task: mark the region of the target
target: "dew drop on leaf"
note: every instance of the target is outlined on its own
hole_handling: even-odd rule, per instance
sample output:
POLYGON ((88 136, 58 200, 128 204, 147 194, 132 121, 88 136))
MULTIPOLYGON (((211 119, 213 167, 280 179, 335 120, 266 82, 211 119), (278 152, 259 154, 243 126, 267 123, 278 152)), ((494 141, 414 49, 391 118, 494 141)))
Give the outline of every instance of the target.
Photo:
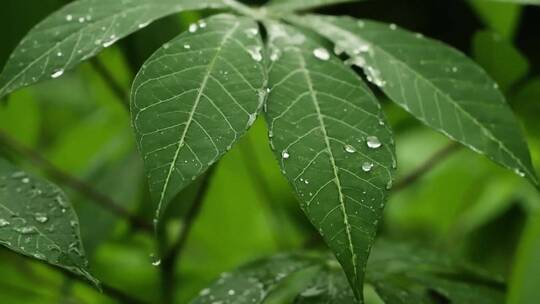
POLYGON ((282 157, 283 159, 287 159, 291 156, 290 155, 287 151, 283 151, 282 153, 282 157))
POLYGON ((346 152, 351 153, 355 153, 356 151, 356 150, 353 146, 349 145, 346 145, 344 148, 346 152))
POLYGON ((198 25, 195 23, 191 23, 193 24, 190 24, 188 31, 191 33, 195 33, 198 29, 198 25))
POLYGON ((10 226, 10 222, 4 219, 0 219, 0 228, 3 228, 8 226, 9 224, 10 226))
POLYGON ((371 136, 367 137, 367 146, 370 148, 375 149, 381 147, 382 144, 381 143, 379 139, 375 136, 371 136))
POLYGON ((373 164, 373 163, 368 162, 364 162, 362 165, 362 170, 365 172, 370 172, 372 169, 374 165, 373 164))
POLYGON ((61 77, 64 73, 64 70, 63 69, 59 69, 55 71, 51 74, 51 78, 53 78, 53 79, 61 77))
POLYGON ((317 48, 313 50, 313 52, 314 56, 319 59, 325 61, 330 59, 330 54, 327 49, 323 48, 317 48))

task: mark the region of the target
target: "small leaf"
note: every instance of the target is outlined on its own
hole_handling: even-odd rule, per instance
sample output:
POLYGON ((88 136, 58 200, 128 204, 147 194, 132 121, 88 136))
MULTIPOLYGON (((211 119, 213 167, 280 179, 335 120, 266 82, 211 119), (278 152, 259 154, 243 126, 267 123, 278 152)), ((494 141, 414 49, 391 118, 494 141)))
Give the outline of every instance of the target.
POLYGON ((327 6, 338 4, 354 2, 359 2, 363 0, 275 0, 266 6, 270 9, 289 12, 293 10, 299 11, 304 10, 308 10, 313 9, 318 7, 327 6))
POLYGON ((462 143, 473 150, 510 169, 538 185, 538 180, 531 163, 528 147, 517 121, 494 81, 477 65, 461 53, 439 42, 399 29, 394 24, 388 25, 371 21, 358 20, 347 17, 333 17, 309 16, 293 20, 316 31, 334 42, 338 51, 344 51, 352 58, 350 62, 363 68, 368 78, 377 85, 392 99, 427 125, 462 143))
POLYGON ((146 62, 134 81, 132 92, 132 119, 140 152, 142 153, 153 200, 156 205, 156 219, 160 216, 163 209, 178 192, 190 183, 223 155, 246 131, 254 121, 266 97, 266 76, 263 62, 262 43, 256 23, 250 19, 228 15, 218 15, 200 23, 162 47, 146 62))
POLYGON ((0 158, 0 244, 18 253, 35 258, 68 270, 89 280, 97 286, 99 282, 88 272, 85 254, 81 241, 79 227, 79 222, 75 213, 65 194, 53 184, 30 175, 16 168, 4 160, 0 158))
POLYGON ((269 294, 283 281, 293 274, 311 267, 318 267, 321 263, 322 259, 318 257, 305 254, 282 254, 266 259, 260 260, 242 267, 232 273, 226 273, 222 274, 219 280, 210 287, 202 290, 197 298, 190 303, 195 304, 212 304, 216 303, 229 304, 259 304, 263 303, 269 294))
POLYGON ((267 113, 271 143, 283 171, 300 199, 302 208, 340 261, 358 298, 362 296, 364 270, 371 245, 374 239, 392 177, 392 169, 395 165, 393 139, 376 99, 360 78, 327 50, 310 38, 291 28, 272 23, 268 27, 270 43, 270 58, 272 62, 269 74, 271 91, 267 105, 267 113))
POLYGON ((0 77, 0 98, 18 89, 46 79, 57 78, 83 61, 95 55, 103 49, 110 46, 120 39, 144 27, 157 19, 182 11, 209 8, 219 8, 224 7, 223 0, 116 0, 112 1, 94 0, 80 0, 69 4, 48 17, 32 29, 13 52, 0 77))

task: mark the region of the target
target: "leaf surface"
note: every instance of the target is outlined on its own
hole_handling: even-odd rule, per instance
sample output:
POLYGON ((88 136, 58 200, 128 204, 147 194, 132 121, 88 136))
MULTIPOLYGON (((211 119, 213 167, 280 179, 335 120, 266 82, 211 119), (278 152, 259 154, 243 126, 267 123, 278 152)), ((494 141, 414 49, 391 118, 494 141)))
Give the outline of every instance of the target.
POLYGON ((338 4, 354 2, 358 2, 362 0, 276 0, 271 2, 267 7, 274 10, 286 11, 297 10, 307 10, 312 9, 323 6, 328 6, 338 4))
POLYGON ((56 186, 44 180, 32 176, 18 169, 3 159, 0 159, 0 244, 18 253, 61 267, 85 278, 97 285, 98 281, 89 274, 87 267, 87 261, 81 241, 78 218, 64 193, 56 186))
POLYGON ((479 153, 527 178, 538 186, 538 179, 532 166, 527 144, 516 119, 499 90, 497 85, 480 67, 460 52, 441 43, 400 29, 396 26, 345 17, 326 17, 313 15, 292 20, 316 31, 335 43, 337 52, 344 51, 352 58, 351 63, 362 67, 368 78, 377 85, 394 101, 427 125, 439 131, 479 153))
POLYGON ((192 29, 169 42, 156 52, 145 64, 135 79, 132 90, 132 120, 139 148, 143 158, 153 200, 157 206, 156 217, 160 216, 164 206, 182 189, 200 175, 226 152, 247 130, 255 120, 266 96, 266 76, 263 61, 262 44, 256 23, 248 18, 225 15, 218 15, 200 23, 197 31, 192 29))
POLYGON ((110 46, 120 39, 146 26, 155 20, 180 11, 210 8, 220 8, 225 6, 222 0, 116 0, 112 1, 94 0, 80 0, 69 4, 52 14, 32 29, 20 43, 10 57, 0 77, 0 98, 18 89, 46 79, 57 78, 83 61, 95 55, 103 49, 110 46))
POLYGON ((358 298, 361 298, 365 265, 375 235, 392 177, 392 169, 395 165, 393 140, 377 101, 369 89, 355 73, 313 40, 292 28, 273 23, 268 26, 270 45, 270 57, 272 61, 269 73, 269 83, 271 90, 267 104, 267 114, 271 143, 283 172, 293 187, 301 202, 301 207, 340 261, 358 298))

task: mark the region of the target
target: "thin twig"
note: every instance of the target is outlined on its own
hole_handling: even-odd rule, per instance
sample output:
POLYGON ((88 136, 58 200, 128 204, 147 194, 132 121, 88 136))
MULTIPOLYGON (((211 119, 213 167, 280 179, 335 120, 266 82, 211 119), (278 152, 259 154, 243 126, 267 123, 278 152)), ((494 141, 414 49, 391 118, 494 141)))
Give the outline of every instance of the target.
POLYGON ((56 182, 66 186, 90 199, 98 205, 116 215, 129 221, 135 227, 148 231, 152 231, 152 225, 144 220, 132 214, 127 210, 111 198, 94 189, 92 186, 67 173, 60 169, 43 157, 37 152, 23 145, 0 130, 0 143, 6 147, 26 158, 36 166, 42 169, 56 182))
POLYGON ((194 223, 200 212, 209 189, 211 180, 216 170, 216 165, 214 165, 206 173, 200 185, 193 203, 185 216, 180 234, 162 260, 161 265, 161 271, 164 302, 165 304, 173 303, 173 294, 175 283, 175 271, 180 259, 184 247, 192 229, 194 223))
POLYGON ((121 102, 123 106, 125 106, 129 111, 129 105, 128 94, 121 84, 118 83, 114 77, 100 60, 96 57, 90 60, 90 62, 95 71, 102 77, 104 82, 108 85, 111 90, 121 102))
POLYGON ((452 142, 438 151, 434 154, 422 164, 410 173, 397 182, 395 184, 391 192, 398 192, 411 185, 430 171, 448 157, 455 153, 461 148, 460 144, 456 142, 452 142))

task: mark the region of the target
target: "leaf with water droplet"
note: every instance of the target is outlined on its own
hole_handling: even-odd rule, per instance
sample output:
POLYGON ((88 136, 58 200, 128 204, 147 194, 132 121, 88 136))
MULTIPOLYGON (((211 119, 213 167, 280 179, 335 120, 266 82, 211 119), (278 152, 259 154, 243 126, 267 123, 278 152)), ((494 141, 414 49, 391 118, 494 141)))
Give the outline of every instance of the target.
POLYGON ((23 172, 1 158, 0 161, 0 243, 10 249, 21 254, 41 260, 51 264, 68 270, 87 279, 98 286, 98 281, 88 272, 86 259, 81 241, 77 216, 64 193, 56 186, 46 181, 23 172))
POLYGON ((248 18, 229 15, 217 15, 204 21, 206 25, 204 34, 194 35, 188 32, 182 34, 152 55, 135 79, 132 90, 132 121, 135 129, 139 150, 143 156, 145 168, 150 185, 150 191, 156 207, 156 218, 160 217, 165 207, 176 194, 204 172, 236 143, 255 120, 267 95, 265 64, 262 60, 253 60, 253 51, 255 47, 259 53, 263 45, 260 36, 252 37, 245 36, 245 31, 256 27, 256 23, 248 18), (190 45, 191 49, 186 49, 184 45, 190 45))
POLYGON ((394 101, 427 125, 501 165, 528 178, 531 182, 538 186, 538 179, 532 164, 526 140, 515 117, 496 84, 483 69, 460 52, 440 42, 416 35, 395 26, 372 21, 362 20, 360 26, 358 20, 348 17, 328 17, 309 15, 304 17, 290 17, 290 21, 312 29, 340 46, 351 57, 357 56, 357 50, 362 46, 369 45, 369 50, 364 57, 364 71, 369 79, 378 86, 394 101))
POLYGON ((271 10, 290 13, 290 11, 294 10, 299 11, 303 11, 325 6, 360 1, 358 0, 275 0, 270 2, 267 7, 271 10))
POLYGON ((142 28, 155 20, 181 11, 211 8, 222 8, 226 6, 222 0, 133 0, 113 1, 91 0, 78 0, 66 5, 34 27, 20 43, 11 56, 0 76, 0 98, 18 89, 43 80, 60 77, 64 72, 73 68, 83 61, 94 56, 104 48, 108 47, 120 39, 142 28), (87 13, 92 10, 92 14, 87 13))
POLYGON ((334 55, 329 54, 326 61, 314 55, 313 51, 322 47, 313 39, 305 37, 303 45, 297 45, 295 36, 302 34, 292 28, 273 23, 266 23, 271 44, 283 51, 280 58, 273 63, 269 78, 269 84, 272 88, 267 104, 267 120, 272 137, 271 142, 282 169, 300 199, 303 210, 336 255, 345 270, 358 298, 362 292, 365 264, 378 227, 374 222, 380 219, 387 194, 386 185, 392 177, 394 154, 391 132, 386 125, 379 123, 384 117, 377 100, 360 78, 334 55), (376 136, 383 144, 379 150, 369 148, 363 139, 369 136, 376 136), (370 177, 366 178, 358 165, 368 161, 377 165, 371 170, 370 177), (286 158, 282 151, 295 157, 286 158))

